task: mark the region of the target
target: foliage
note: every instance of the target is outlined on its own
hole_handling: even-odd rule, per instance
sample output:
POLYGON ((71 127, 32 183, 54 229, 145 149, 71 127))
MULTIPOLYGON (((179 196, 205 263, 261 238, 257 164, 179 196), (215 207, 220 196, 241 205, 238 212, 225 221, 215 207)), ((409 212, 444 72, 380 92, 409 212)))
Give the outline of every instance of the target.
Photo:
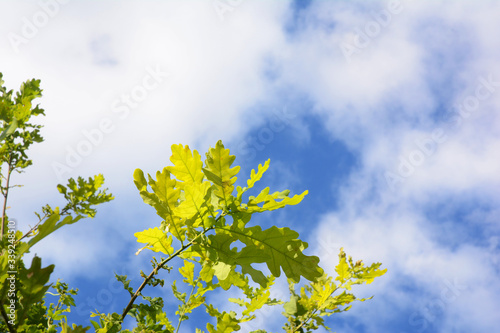
MULTIPOLYGON (((347 311, 354 300, 365 301, 353 295, 351 285, 369 283, 386 272, 378 263, 367 267, 360 261, 354 263, 341 249, 335 278, 328 276, 320 266, 318 257, 306 254, 308 244, 300 239, 297 232, 287 227, 272 226, 266 229, 251 223, 252 215, 299 204, 309 192, 291 196, 289 190, 273 192, 267 186, 255 195, 250 193, 270 166, 270 159, 251 172, 245 187, 235 186, 240 167, 234 165, 235 157, 219 140, 214 148, 209 149, 203 162, 200 153, 182 144, 172 144, 171 165, 151 176, 138 169, 133 173, 134 182, 143 201, 154 209, 160 218, 158 226, 134 233, 141 246, 135 254, 142 255, 151 249, 152 272, 148 275, 140 271, 143 281, 135 291, 126 275, 115 275, 131 298, 121 314, 95 311, 92 315, 91 325, 96 332, 177 332, 183 322, 188 320, 198 311, 204 310, 214 321, 196 328, 196 332, 238 332, 244 323, 254 321, 260 310, 266 307, 282 306, 286 332, 310 332, 322 326, 326 328, 324 317, 338 312, 347 311), (165 287, 165 279, 159 276, 162 270, 182 277, 167 283, 178 305, 174 316, 166 311, 163 298, 143 295, 144 288, 165 287), (243 297, 229 299, 241 311, 223 311, 212 305, 213 295, 231 289, 238 290, 243 297), (271 297, 274 283, 283 273, 289 282, 290 298, 285 301, 271 297), (122 325, 127 316, 136 322, 132 330, 123 329, 122 325), (299 282, 301 286, 299 294, 294 290, 299 282)), ((68 203, 63 208, 46 206, 37 215, 39 223, 24 235, 20 231, 2 237, 1 284, 2 319, 0 329, 12 332, 85 332, 91 327, 69 326, 66 315, 75 304, 73 297, 77 292, 58 280, 54 287, 56 294, 49 292, 49 280, 54 268, 53 264, 42 269, 41 259, 35 256, 29 269, 25 268, 22 259, 31 247, 61 227, 74 223, 85 217, 95 217, 95 206, 113 199, 102 187, 104 180, 102 174, 88 179, 69 180, 67 186, 58 185, 58 189, 68 203), (14 297, 9 296, 9 274, 15 267, 17 271, 14 297), (15 299, 17 319, 11 322, 7 312, 9 299, 15 299), (56 295, 60 298, 56 304, 45 305, 47 295, 56 295)), ((43 110, 31 105, 32 99, 41 95, 38 81, 31 80, 22 87, 19 98, 12 100, 12 93, 3 88, 0 107, 0 117, 4 121, 1 136, 3 145, 2 162, 7 165, 6 185, 2 187, 6 204, 11 170, 24 168, 31 163, 23 153, 25 145, 42 141, 38 127, 26 124, 29 117, 43 114, 43 110), (21 130, 27 132, 22 137, 37 139, 19 146, 13 140, 21 130), (16 103, 29 106, 31 113, 20 107, 16 103)), ((8 220, 4 209, 3 220, 5 226, 8 220)), ((266 332, 260 328, 252 332, 266 332)))
POLYGON ((51 286, 49 281, 55 265, 43 267, 41 258, 34 255, 29 268, 24 265, 23 257, 37 243, 64 225, 72 224, 86 217, 94 217, 96 213, 95 206, 113 199, 112 195, 101 189, 104 179, 101 174, 86 180, 79 177, 77 181, 70 179, 67 186, 58 185, 58 189, 68 203, 62 208, 45 205, 40 213, 35 213, 38 220, 34 227, 24 234, 18 230, 15 221, 11 221, 7 215, 7 202, 9 191, 18 185, 11 185, 11 176, 13 172, 22 172, 33 163, 28 157, 27 152, 31 145, 43 141, 40 132, 41 126, 31 123, 32 118, 44 114, 44 110, 37 105, 33 106, 33 100, 41 96, 42 91, 39 87, 40 80, 30 80, 21 85, 20 91, 15 94, 4 87, 1 72, 0 75, 0 118, 2 122, 0 138, 0 174, 2 178, 0 185, 1 192, 4 198, 0 243, 0 309, 1 315, 0 332, 58 332, 86 332, 83 327, 75 325, 69 326, 65 315, 75 303, 71 295, 76 295, 76 290, 71 289, 64 283, 58 281, 53 287, 57 293, 53 294, 48 291, 51 286), (47 308, 44 297, 51 294, 60 296, 57 304, 51 303, 47 308))
MULTIPOLYGON (((252 170, 244 188, 234 186, 241 167, 232 165, 235 159, 219 140, 214 149, 210 148, 203 163, 198 152, 180 144, 172 146, 171 166, 167 166, 153 177, 138 169, 134 173, 134 182, 144 202, 154 208, 161 219, 159 226, 135 233, 138 243, 146 244, 135 254, 147 249, 165 256, 160 262, 153 261, 153 270, 140 287, 133 294, 127 280, 119 278, 131 295, 131 300, 121 315, 122 321, 127 314, 135 318, 138 325, 134 332, 146 331, 156 324, 155 331, 177 332, 182 322, 189 319, 191 313, 201 306, 216 321, 205 325, 206 332, 233 332, 241 329, 241 324, 255 319, 255 312, 263 307, 284 304, 284 315, 288 321, 283 328, 288 332, 308 332, 322 326, 326 328, 323 317, 334 313, 348 310, 352 301, 359 300, 350 292, 352 284, 371 283, 375 277, 383 275, 386 271, 379 269, 380 263, 365 267, 361 261, 353 265, 351 257, 347 260, 342 249, 336 271, 339 275, 334 282, 332 277, 327 276, 319 265, 319 257, 304 254, 308 244, 299 239, 298 233, 286 227, 280 228, 273 226, 264 230, 258 225, 249 224, 254 213, 260 213, 298 204, 308 192, 290 197, 290 191, 273 192, 267 187, 255 196, 249 196, 245 201, 244 194, 260 180, 270 164, 269 160, 256 170, 252 170), (178 270, 187 288, 179 288, 175 279, 171 285, 173 296, 179 300, 176 329, 160 307, 155 307, 151 298, 142 294, 143 289, 147 284, 163 285, 163 280, 152 283, 155 275, 175 257, 182 263, 178 270), (210 301, 208 295, 217 289, 227 290, 233 287, 240 289, 245 299, 228 299, 242 308, 240 312, 218 310, 210 301), (290 284, 291 299, 286 302, 271 297, 271 285, 283 272, 290 284), (302 278, 311 282, 301 288, 300 294, 296 294, 294 287, 302 278), (139 296, 152 305, 133 304, 139 296), (256 264, 266 264, 271 275, 267 275, 256 264), (335 295, 340 289, 344 292, 335 295)), ((95 314, 100 316, 100 323, 94 322, 94 326, 98 332, 119 331, 122 327, 117 315, 95 314)), ((203 328, 197 328, 196 332, 201 333, 203 328)))

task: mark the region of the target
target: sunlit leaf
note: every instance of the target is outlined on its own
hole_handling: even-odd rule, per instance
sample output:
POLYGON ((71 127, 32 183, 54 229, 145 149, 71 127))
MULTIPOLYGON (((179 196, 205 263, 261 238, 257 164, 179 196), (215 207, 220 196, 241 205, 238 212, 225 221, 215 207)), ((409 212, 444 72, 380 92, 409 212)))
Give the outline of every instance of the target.
POLYGON ((174 252, 172 245, 172 237, 167 235, 157 227, 153 228, 147 229, 141 232, 137 232, 133 235, 137 238, 137 242, 147 244, 148 248, 155 252, 161 252, 170 255, 174 252))
POLYGON ((218 141, 215 148, 210 148, 208 153, 206 155, 205 167, 203 170, 208 179, 212 180, 214 182, 217 189, 214 193, 225 201, 227 206, 230 203, 229 198, 234 189, 234 184, 238 178, 236 176, 241 168, 237 166, 230 168, 235 159, 235 156, 231 155, 229 149, 225 148, 221 141, 218 141))
POLYGON ((170 160, 175 165, 166 168, 179 180, 186 184, 193 183, 201 183, 204 176, 202 170, 203 163, 202 163, 200 154, 195 150, 191 152, 191 151, 188 145, 184 146, 181 144, 175 144, 171 146, 172 153, 170 160))

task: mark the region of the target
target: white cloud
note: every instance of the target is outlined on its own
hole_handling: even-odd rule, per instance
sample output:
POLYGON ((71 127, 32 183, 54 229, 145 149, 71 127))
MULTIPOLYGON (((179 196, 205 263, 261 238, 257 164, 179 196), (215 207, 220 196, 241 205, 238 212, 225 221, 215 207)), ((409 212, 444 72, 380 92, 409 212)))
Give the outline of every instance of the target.
MULTIPOLYGON (((361 156, 362 167, 346 180, 342 192, 340 210, 324 217, 317 231, 318 249, 325 261, 336 260, 335 252, 341 245, 357 259, 364 259, 368 262, 381 261, 389 270, 388 275, 369 289, 381 299, 379 304, 409 304, 411 293, 402 292, 401 280, 409 279, 409 283, 430 296, 417 298, 422 309, 434 306, 432 302, 441 294, 446 282, 455 279, 468 286, 454 302, 443 305, 444 319, 425 319, 412 322, 416 330, 420 325, 435 323, 443 332, 455 327, 453 321, 468 315, 466 307, 479 294, 486 298, 480 307, 485 314, 478 319, 468 318, 466 327, 476 326, 483 332, 498 322, 492 311, 500 305, 494 296, 486 296, 489 286, 496 290, 498 273, 493 267, 500 253, 484 246, 485 241, 495 245, 494 239, 484 239, 478 236, 460 241, 459 221, 453 220, 446 222, 457 227, 445 228, 442 222, 426 215, 431 208, 455 202, 451 209, 457 210, 472 195, 480 206, 477 224, 484 215, 492 215, 499 202, 490 198, 498 194, 498 135, 500 128, 495 110, 500 106, 496 89, 468 116, 461 116, 461 125, 443 123, 435 114, 446 96, 436 92, 435 83, 447 77, 458 78, 459 82, 450 83, 449 103, 462 103, 477 90, 481 77, 499 77, 492 62, 500 46, 491 36, 492 28, 499 25, 490 12, 500 12, 498 4, 486 3, 479 5, 405 2, 405 10, 378 36, 349 63, 342 59, 325 40, 338 42, 346 37, 346 22, 351 22, 352 31, 364 23, 340 6, 318 1, 308 13, 312 17, 319 17, 339 26, 325 33, 324 25, 314 26, 305 32, 297 43, 297 49, 306 49, 306 61, 289 61, 303 79, 301 87, 309 92, 317 104, 317 112, 324 117, 333 137, 341 139, 361 156), (384 179, 386 170, 398 174, 399 157, 414 161, 412 169, 392 191, 384 179), (446 139, 434 144, 428 155, 416 142, 432 138, 432 132, 439 129, 446 139), (447 59, 453 59, 456 52, 470 51, 471 55, 463 54, 463 68, 436 66, 437 59, 445 66, 447 59), (464 41, 446 40, 447 29, 465 28, 464 41), (441 23, 432 32, 417 30, 438 19, 441 23), (452 245, 442 241, 442 232, 450 232, 444 238, 453 239, 452 245), (324 19, 327 14, 339 8, 339 12, 324 19), (467 50, 459 47, 462 42, 468 45, 467 50), (423 164, 417 160, 423 156, 423 164)), ((367 322, 385 313, 388 308, 382 307, 380 311, 372 307, 363 323, 377 330, 367 322)), ((486 229, 499 231, 491 224, 480 224, 486 229)), ((359 321, 361 312, 354 312, 359 321)))
MULTIPOLYGON (((287 33, 284 28, 293 18, 287 3, 244 2, 220 18, 210 2, 189 3, 173 2, 68 3, 16 53, 6 37, 0 40, 0 61, 9 65, 2 69, 8 87, 15 87, 29 77, 42 78, 45 142, 31 151, 36 165, 14 180, 27 186, 12 193, 13 214, 21 221, 34 222, 27 214, 54 197, 45 193, 58 182, 52 168, 53 161, 65 162, 67 145, 75 149, 85 138, 81 131, 97 128, 101 120, 108 117, 114 127, 69 176, 103 172, 114 194, 127 198, 112 208, 118 211, 141 203, 133 187, 131 175, 136 166, 152 173, 166 165, 171 143, 187 143, 203 152, 218 139, 236 140, 256 126, 262 126, 264 112, 251 110, 260 103, 278 104, 289 93, 307 97, 333 138, 342 140, 360 160, 360 167, 342 184, 340 210, 325 213, 317 230, 318 250, 331 271, 341 245, 356 259, 383 262, 389 274, 360 292, 376 296, 377 307, 358 305, 351 314, 373 331, 392 317, 387 308, 417 313, 409 325, 416 329, 435 323, 443 333, 459 327, 477 331, 490 331, 499 324, 494 310, 500 305, 494 295, 499 295, 498 272, 498 205, 500 126, 500 90, 495 85, 488 98, 481 99, 477 109, 458 117, 459 125, 441 114, 459 111, 457 106, 476 94, 482 78, 500 81, 498 66, 500 43, 494 36, 499 27, 500 3, 489 1, 465 3, 403 1, 399 9, 362 43, 357 34, 367 32, 390 6, 384 2, 315 2, 298 14, 294 33, 287 33), (479 225, 487 236, 475 236, 476 242, 460 238, 467 226, 457 224, 452 214, 435 218, 426 214, 440 205, 454 211, 472 198, 479 206, 466 216, 467 223, 479 225), (169 73, 123 120, 112 108, 124 104, 123 95, 137 93, 152 67, 169 73), (437 304, 448 284, 456 280, 466 286, 453 301, 444 301, 442 318, 423 317, 422 311, 437 304), (401 157, 409 161, 421 155, 425 160, 391 190, 384 177, 387 170, 397 175, 401 157), (430 138, 447 136, 428 152, 416 143, 430 138), (357 48, 347 59, 341 47, 346 43, 357 48), (272 76, 263 72, 271 67, 272 76)), ((104 252, 109 238, 102 236, 93 237, 90 245, 83 228, 79 234, 65 233, 40 250, 66 272, 78 273, 93 264, 90 258, 104 252), (69 256, 63 250, 76 244, 83 249, 69 256)), ((40 9, 39 5, 11 1, 0 4, 1 35, 22 31, 22 17, 32 18, 40 9)), ((140 216, 95 227, 91 233, 118 232, 123 236, 143 224, 155 223, 153 212, 143 222, 140 216)), ((299 124, 297 134, 309 144, 309 131, 299 124)), ((114 256, 106 253, 105 259, 112 261, 114 256)))
MULTIPOLYGON (((89 156, 71 158, 76 164, 70 172, 62 174, 62 178, 104 173, 109 188, 117 195, 129 195, 124 190, 131 188, 133 168, 140 167, 151 174, 168 163, 171 143, 185 143, 204 151, 218 139, 229 140, 249 130, 253 122, 242 122, 241 117, 252 105, 265 97, 265 82, 261 74, 261 68, 268 52, 281 43, 281 25, 277 19, 286 4, 265 5, 260 3, 246 3, 227 15, 227 20, 221 21, 209 2, 195 4, 150 2, 146 3, 129 2, 83 3, 74 2, 59 6, 59 11, 15 52, 6 38, 1 41, 1 60, 10 66, 2 70, 8 87, 16 88, 25 79, 33 77, 41 79, 45 97, 39 100, 47 115, 40 121, 46 125, 43 132, 46 141, 30 150, 35 164, 25 174, 15 177, 15 182, 26 184, 22 192, 12 191, 13 214, 30 223, 28 212, 38 209, 44 202, 39 201, 60 181, 54 171, 54 162, 67 165, 68 149, 78 152, 91 149, 89 156), (144 102, 133 98, 134 94, 140 97, 140 87, 151 71, 168 72, 154 89, 148 90, 144 102), (90 145, 83 131, 95 133, 103 119, 109 119, 106 128, 112 128, 111 133, 94 134, 94 140, 99 143, 90 145), (134 107, 129 107, 129 114, 122 119, 125 111, 113 112, 113 108, 126 108, 123 94, 131 95, 134 107), (24 208, 17 208, 21 199, 24 208)), ((33 16, 44 11, 37 5, 28 6, 13 2, 1 4, 2 36, 12 32, 21 34, 24 22, 20 18, 24 16, 31 20, 33 16)))

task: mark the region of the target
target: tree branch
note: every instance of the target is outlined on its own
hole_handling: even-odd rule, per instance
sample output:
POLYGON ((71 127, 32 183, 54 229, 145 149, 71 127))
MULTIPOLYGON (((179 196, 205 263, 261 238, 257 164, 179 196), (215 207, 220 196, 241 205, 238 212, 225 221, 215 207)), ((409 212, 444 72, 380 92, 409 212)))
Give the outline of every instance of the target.
POLYGON ((4 199, 3 207, 2 220, 1 231, 0 236, 0 240, 3 239, 4 233, 4 228, 7 205, 7 201, 9 189, 10 177, 13 169, 12 169, 11 165, 12 159, 12 154, 9 158, 9 162, 7 163, 8 167, 6 182, 5 192, 3 193, 4 199))
MULTIPOLYGON (((319 311, 319 306, 313 311, 312 311, 306 319, 297 327, 292 331, 292 333, 296 332, 304 326, 314 315, 315 314, 319 311)), ((335 288, 333 292, 331 292, 327 299, 328 299, 340 288, 335 288)), ((323 303, 324 305, 324 302, 323 303)))
MULTIPOLYGON (((45 214, 41 219, 38 214, 36 214, 39 218, 39 222, 34 225, 36 226, 34 226, 22 236, 18 239, 16 240, 15 244, 19 243, 20 241, 26 237, 27 237, 38 228, 38 226, 42 223, 44 219, 48 217, 50 215, 45 214)), ((66 207, 68 208, 64 208, 59 214, 61 216, 65 215, 69 215, 69 213, 68 212, 70 207, 66 207)))
POLYGON ((165 259, 155 268, 153 270, 143 282, 134 294, 124 310, 121 319, 122 323, 127 314, 131 309, 135 301, 149 281, 158 273, 158 271, 172 259, 176 257, 185 250, 195 243, 196 240, 202 235, 203 235, 210 230, 214 229, 214 227, 210 227, 199 234, 188 243, 189 244, 184 245, 178 250, 169 257, 165 259))

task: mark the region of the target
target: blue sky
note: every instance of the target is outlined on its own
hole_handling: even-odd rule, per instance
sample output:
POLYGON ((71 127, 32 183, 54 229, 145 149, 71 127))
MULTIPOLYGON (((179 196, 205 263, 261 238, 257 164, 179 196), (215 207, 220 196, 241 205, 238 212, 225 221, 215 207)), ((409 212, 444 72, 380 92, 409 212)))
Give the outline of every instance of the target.
MULTIPOLYGON (((68 178, 103 173, 116 200, 99 208, 97 217, 58 231, 33 249, 48 264, 56 264, 55 276, 80 289, 77 309, 70 319, 85 324, 90 310, 121 312, 128 299, 113 282, 112 271, 137 277, 138 269, 149 270, 148 254, 134 255, 139 246, 132 233, 160 224, 154 210, 142 203, 131 178, 135 167, 153 174, 167 165, 172 143, 184 143, 203 153, 219 139, 236 155, 243 181, 251 169, 271 157, 271 167, 264 181, 276 190, 291 189, 292 193, 311 192, 301 205, 256 218, 256 222, 296 228, 331 274, 341 246, 356 259, 382 263, 389 273, 372 284, 357 290, 360 296, 376 296, 368 302, 355 304, 350 311, 327 321, 336 332, 494 332, 500 325, 500 195, 500 115, 500 38, 500 3, 493 1, 266 1, 101 1, 97 2, 48 0, 0 2, 0 68, 9 89, 30 78, 41 79, 44 97, 38 101, 47 112, 43 120, 45 142, 31 149, 34 165, 13 180, 25 187, 11 191, 9 215, 25 230, 36 221, 33 213, 47 203, 62 204, 55 186, 68 178)), ((262 328, 279 332, 278 309, 261 315, 262 328)), ((150 291, 170 299, 169 288, 150 291)), ((222 295, 216 301, 220 307, 228 307, 222 295)), ((285 284, 277 284, 276 294, 287 290, 285 284)), ((182 326, 183 333, 195 330, 189 323, 182 326)))

